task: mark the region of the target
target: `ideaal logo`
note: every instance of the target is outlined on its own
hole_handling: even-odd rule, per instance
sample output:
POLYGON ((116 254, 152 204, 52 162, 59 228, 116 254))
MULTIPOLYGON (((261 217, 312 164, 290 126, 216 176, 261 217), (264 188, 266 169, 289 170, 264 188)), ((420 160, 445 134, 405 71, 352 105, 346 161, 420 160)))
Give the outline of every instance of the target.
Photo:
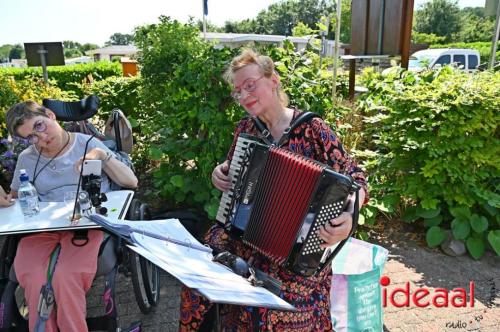
POLYGON ((445 307, 474 307, 474 298, 475 286, 474 281, 469 281, 469 289, 461 288, 455 288, 451 290, 443 288, 435 288, 432 292, 425 287, 421 287, 414 289, 410 289, 410 282, 406 282, 404 287, 396 288, 390 291, 385 287, 389 285, 391 281, 389 277, 383 275, 380 279, 380 285, 383 286, 382 291, 382 301, 383 307, 387 307, 388 300, 392 306, 400 308, 403 307, 409 307, 411 303, 418 307, 424 308, 433 305, 431 306, 438 308, 445 307), (396 299, 399 294, 405 295, 403 296, 405 297, 396 299))

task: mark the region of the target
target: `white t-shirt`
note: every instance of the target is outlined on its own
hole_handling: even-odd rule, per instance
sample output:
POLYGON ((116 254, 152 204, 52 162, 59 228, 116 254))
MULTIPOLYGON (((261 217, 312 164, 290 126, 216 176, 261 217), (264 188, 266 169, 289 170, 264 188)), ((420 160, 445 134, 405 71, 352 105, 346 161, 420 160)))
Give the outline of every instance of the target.
MULTIPOLYGON (((75 137, 69 149, 63 154, 50 161, 51 158, 47 158, 41 155, 38 164, 36 172, 39 173, 36 177, 35 183, 33 183, 35 166, 40 153, 33 144, 21 152, 18 158, 11 186, 11 190, 18 191, 20 184, 19 175, 20 169, 25 169, 30 181, 36 188, 41 201, 64 201, 64 192, 72 191, 76 191, 78 183, 79 175, 74 166, 77 160, 83 157, 85 146, 91 136, 79 133, 72 133, 75 137), (51 163, 45 167, 48 162, 51 163)), ((89 141, 87 153, 97 147, 106 151, 111 152, 100 140, 94 137, 89 141)), ((101 192, 108 192, 110 189, 110 180, 103 171, 102 175, 101 192)))

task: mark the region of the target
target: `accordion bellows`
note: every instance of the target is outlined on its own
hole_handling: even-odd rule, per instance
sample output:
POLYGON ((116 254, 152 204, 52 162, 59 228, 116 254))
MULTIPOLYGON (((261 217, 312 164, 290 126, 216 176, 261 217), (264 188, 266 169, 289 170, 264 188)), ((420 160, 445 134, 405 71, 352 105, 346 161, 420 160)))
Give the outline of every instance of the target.
POLYGON ((232 180, 232 188, 222 196, 217 218, 232 233, 240 237, 244 243, 276 263, 285 266, 301 276, 309 276, 317 273, 330 262, 343 244, 342 241, 337 247, 324 250, 319 247, 324 242, 315 234, 325 223, 341 214, 350 193, 356 190, 357 186, 352 179, 335 172, 328 166, 281 148, 264 145, 256 138, 242 133, 238 139, 228 174, 232 180))

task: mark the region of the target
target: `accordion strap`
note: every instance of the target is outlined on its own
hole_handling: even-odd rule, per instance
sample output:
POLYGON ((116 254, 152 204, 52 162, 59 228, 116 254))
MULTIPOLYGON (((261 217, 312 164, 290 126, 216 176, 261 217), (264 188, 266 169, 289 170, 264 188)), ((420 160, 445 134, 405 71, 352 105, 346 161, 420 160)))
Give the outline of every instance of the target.
POLYGON ((285 129, 283 134, 280 140, 276 143, 266 125, 257 117, 254 118, 255 123, 257 128, 260 132, 262 137, 266 144, 270 145, 274 145, 280 147, 288 140, 290 132, 294 130, 303 123, 307 122, 313 118, 321 118, 318 114, 311 112, 303 112, 293 121, 289 127, 285 129))

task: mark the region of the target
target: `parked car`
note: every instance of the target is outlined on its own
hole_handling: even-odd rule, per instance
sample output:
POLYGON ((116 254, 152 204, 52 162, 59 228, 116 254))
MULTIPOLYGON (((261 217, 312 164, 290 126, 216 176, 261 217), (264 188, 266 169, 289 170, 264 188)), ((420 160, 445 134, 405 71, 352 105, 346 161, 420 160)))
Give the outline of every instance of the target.
POLYGON ((473 49, 457 49, 450 48, 446 49, 428 49, 417 51, 410 56, 409 65, 409 70, 416 71, 420 71, 426 68, 435 68, 437 67, 455 63, 460 68, 469 71, 477 70, 480 62, 480 55, 478 51, 473 49))
MULTIPOLYGON (((475 71, 478 69, 480 62, 480 55, 478 51, 473 49, 459 49, 447 48, 445 49, 428 49, 417 51, 410 56, 409 65, 408 69, 415 72, 419 72, 427 68, 435 68, 450 64, 456 64, 457 67, 468 71, 475 71)), ((398 67, 391 67, 382 71, 382 75, 386 75, 397 70, 398 67)))

